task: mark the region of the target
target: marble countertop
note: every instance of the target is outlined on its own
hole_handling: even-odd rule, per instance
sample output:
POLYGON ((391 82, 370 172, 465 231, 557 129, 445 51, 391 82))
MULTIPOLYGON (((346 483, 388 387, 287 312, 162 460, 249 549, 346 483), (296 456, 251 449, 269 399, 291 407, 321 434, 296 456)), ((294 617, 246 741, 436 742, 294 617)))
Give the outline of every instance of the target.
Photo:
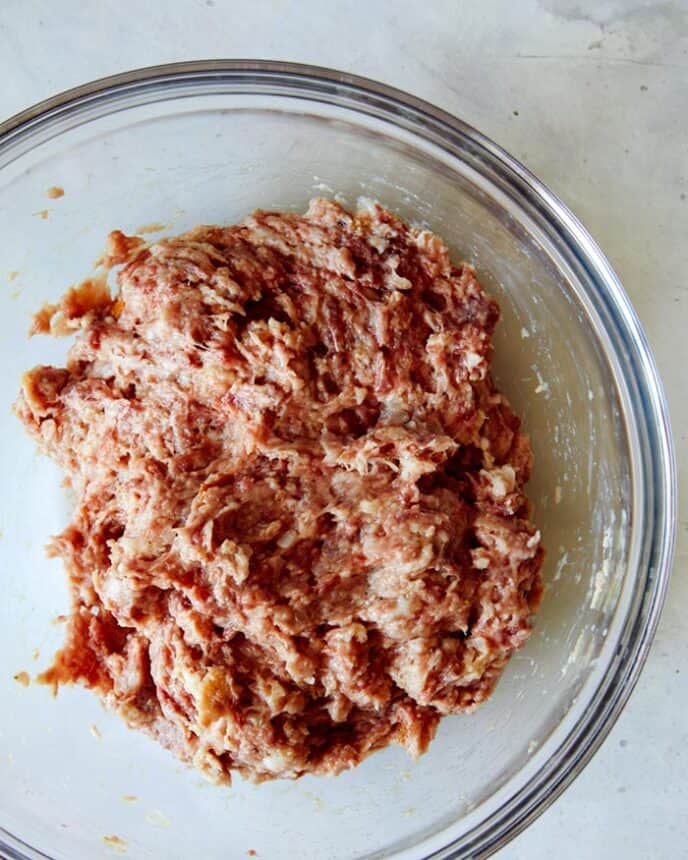
POLYGON ((575 211, 605 251, 635 304, 656 356, 670 403, 678 457, 680 503, 675 571, 661 625, 644 672, 625 711, 590 765, 557 802, 499 854, 500 860, 576 860, 601 857, 648 858, 688 857, 688 626, 688 403, 686 377, 688 314, 688 3, 645 0, 507 0, 410 2, 293 0, 254 0, 249 4, 216 0, 104 0, 90 4, 69 0, 3 0, 0 11, 0 119, 45 97, 88 80, 138 66, 208 57, 257 57, 299 61, 334 67, 385 81, 428 100, 469 121, 525 163, 575 211))

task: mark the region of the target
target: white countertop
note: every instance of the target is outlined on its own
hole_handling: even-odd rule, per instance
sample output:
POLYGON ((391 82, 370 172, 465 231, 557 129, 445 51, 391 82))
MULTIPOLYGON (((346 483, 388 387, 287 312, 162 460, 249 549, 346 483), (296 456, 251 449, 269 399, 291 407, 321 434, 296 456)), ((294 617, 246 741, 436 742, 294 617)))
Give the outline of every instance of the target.
POLYGON ((325 65, 379 79, 427 99, 475 125, 526 164, 571 206, 606 252, 632 298, 653 347, 670 401, 679 463, 680 503, 675 571, 660 629, 639 684, 617 725, 584 773, 542 817, 498 855, 502 860, 622 857, 626 860, 688 857, 688 580, 688 383, 688 3, 645 0, 485 0, 481 2, 380 0, 253 0, 249 4, 219 0, 103 0, 89 5, 76 0, 0 0, 0 118, 4 118, 45 97, 88 80, 135 67, 205 57, 273 58, 325 65))

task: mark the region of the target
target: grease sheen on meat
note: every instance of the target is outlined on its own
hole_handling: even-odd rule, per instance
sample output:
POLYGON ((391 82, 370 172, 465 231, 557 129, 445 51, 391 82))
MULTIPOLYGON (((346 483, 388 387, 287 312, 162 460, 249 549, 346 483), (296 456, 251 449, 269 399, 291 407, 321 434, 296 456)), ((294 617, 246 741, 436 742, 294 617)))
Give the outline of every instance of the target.
POLYGON ((113 232, 105 265, 121 265, 114 300, 99 281, 89 282, 37 316, 36 331, 77 331, 66 368, 37 367, 25 375, 17 410, 27 427, 64 470, 78 501, 72 522, 50 547, 67 565, 73 600, 65 644, 42 679, 52 684, 80 683, 97 691, 105 705, 220 782, 236 771, 253 780, 342 771, 393 740, 420 754, 430 742, 442 715, 471 711, 489 695, 511 654, 525 643, 541 593, 539 573, 543 554, 522 489, 531 469, 531 450, 518 420, 490 377, 491 337, 499 313, 468 265, 454 266, 441 239, 405 224, 375 203, 352 215, 333 202, 316 198, 306 214, 257 212, 236 227, 205 226, 151 245, 113 232))

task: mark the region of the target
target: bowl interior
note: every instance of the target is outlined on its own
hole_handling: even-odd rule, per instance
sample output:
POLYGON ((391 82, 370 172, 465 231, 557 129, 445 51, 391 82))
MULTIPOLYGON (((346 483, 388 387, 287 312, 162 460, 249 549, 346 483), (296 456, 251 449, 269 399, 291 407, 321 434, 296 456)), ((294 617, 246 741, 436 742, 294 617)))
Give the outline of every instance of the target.
POLYGON ((464 834, 511 796, 560 744, 581 713, 614 651, 615 624, 631 595, 626 572, 632 543, 634 489, 628 438, 614 367, 605 354, 604 333, 564 260, 521 209, 475 168, 389 124, 348 110, 284 97, 224 94, 162 100, 98 117, 35 144, 0 170, 0 347, 4 366, 0 381, 0 469, 5 478, 0 508, 0 557, 3 597, 0 609, 0 790, 1 826, 49 856, 74 859, 113 856, 103 837, 118 836, 136 857, 243 857, 252 849, 260 857, 345 858, 382 855, 423 856, 464 834), (445 719, 430 752, 415 763, 396 747, 376 754, 354 772, 335 778, 251 786, 237 779, 231 789, 217 789, 103 711, 91 693, 65 688, 54 702, 47 687, 19 685, 12 677, 23 669, 32 675, 48 664, 64 633, 55 617, 69 608, 61 562, 46 560, 42 546, 69 518, 69 505, 56 468, 36 451, 9 410, 24 370, 38 363, 61 362, 67 342, 25 337, 32 312, 89 273, 111 228, 132 232, 154 224, 163 236, 203 223, 232 223, 258 207, 303 210, 313 195, 333 196, 353 208, 360 196, 375 198, 405 218, 434 230, 447 240, 456 258, 471 261, 503 310, 496 338, 495 375, 531 434, 536 464, 529 491, 548 554, 544 573, 547 589, 533 639, 508 667, 492 699, 474 715, 445 719), (63 198, 45 197, 50 186, 64 187, 63 198))

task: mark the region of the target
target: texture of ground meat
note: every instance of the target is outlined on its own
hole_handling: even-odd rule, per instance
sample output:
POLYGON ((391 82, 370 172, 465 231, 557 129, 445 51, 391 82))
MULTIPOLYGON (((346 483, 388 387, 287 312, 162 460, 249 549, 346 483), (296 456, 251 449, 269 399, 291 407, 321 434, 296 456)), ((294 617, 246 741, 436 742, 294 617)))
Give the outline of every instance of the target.
POLYGON ((329 200, 315 199, 306 214, 257 212, 238 226, 202 228, 149 245, 115 231, 103 264, 119 266, 117 295, 111 299, 103 279, 90 280, 38 314, 34 331, 77 332, 65 368, 40 366, 26 373, 16 411, 45 451, 61 465, 78 502, 72 522, 50 545, 68 571, 73 601, 66 642, 42 680, 53 684, 80 683, 95 690, 108 708, 220 782, 236 771, 253 780, 339 772, 394 740, 416 754, 426 750, 442 715, 471 711, 489 695, 511 654, 526 642, 541 592, 542 549, 522 490, 531 469, 531 449, 510 406, 495 388, 490 374, 491 338, 499 308, 482 290, 470 265, 454 266, 441 239, 410 227, 374 203, 353 215, 329 200))

